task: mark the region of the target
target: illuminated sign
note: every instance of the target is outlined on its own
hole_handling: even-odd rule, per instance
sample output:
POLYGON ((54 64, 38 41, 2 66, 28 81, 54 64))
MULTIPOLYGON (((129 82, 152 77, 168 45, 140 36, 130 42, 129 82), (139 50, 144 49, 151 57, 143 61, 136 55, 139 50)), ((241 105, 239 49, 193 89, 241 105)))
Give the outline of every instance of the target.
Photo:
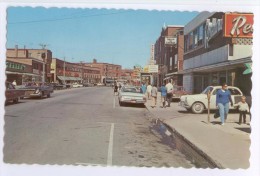
POLYGON ((243 38, 247 37, 248 38, 252 38, 253 30, 253 14, 244 14, 232 13, 230 14, 225 14, 224 32, 224 36, 227 37, 239 37, 243 38))

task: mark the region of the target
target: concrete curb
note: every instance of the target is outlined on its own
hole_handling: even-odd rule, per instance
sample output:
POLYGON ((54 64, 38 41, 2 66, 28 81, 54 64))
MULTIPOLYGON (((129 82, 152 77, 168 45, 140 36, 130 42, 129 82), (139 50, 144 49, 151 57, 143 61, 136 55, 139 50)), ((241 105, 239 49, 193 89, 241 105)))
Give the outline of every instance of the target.
POLYGON ((161 117, 157 117, 151 112, 147 106, 146 104, 145 106, 147 110, 148 110, 151 115, 151 116, 153 119, 157 119, 163 124, 166 126, 167 130, 169 130, 176 143, 177 143, 176 148, 182 153, 198 167, 205 168, 215 168, 224 169, 224 168, 219 162, 212 158, 198 147, 181 134, 174 128, 169 125, 162 120, 161 121, 161 117))

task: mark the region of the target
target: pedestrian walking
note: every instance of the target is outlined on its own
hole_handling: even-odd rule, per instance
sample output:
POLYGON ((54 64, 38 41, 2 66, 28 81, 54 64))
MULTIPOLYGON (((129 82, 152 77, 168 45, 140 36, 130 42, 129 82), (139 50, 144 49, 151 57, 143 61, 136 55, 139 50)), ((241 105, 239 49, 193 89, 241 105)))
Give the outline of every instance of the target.
POLYGON ((231 92, 226 88, 228 87, 226 83, 224 83, 223 85, 222 83, 222 88, 217 91, 216 98, 216 105, 219 110, 220 117, 221 121, 221 125, 224 125, 225 120, 226 121, 229 110, 229 104, 230 102, 232 107, 233 105, 233 103, 231 97, 231 92))
POLYGON ((243 116, 243 122, 245 125, 246 121, 246 113, 249 113, 249 107, 246 101, 246 97, 244 95, 243 97, 242 95, 241 100, 238 104, 239 116, 239 125, 241 125, 242 119, 243 116))
POLYGON ((16 81, 15 79, 12 83, 12 85, 16 87, 17 85, 16 81))
POLYGON ((152 86, 149 84, 148 83, 147 90, 147 94, 149 101, 151 98, 151 94, 152 86))
POLYGON ((167 90, 164 83, 163 83, 160 89, 161 93, 161 94, 162 108, 166 108, 166 102, 167 90))
POLYGON ((145 94, 146 92, 147 87, 146 86, 144 82, 141 86, 142 93, 145 94))
POLYGON ((115 83, 114 88, 114 95, 118 95, 118 87, 115 83))
POLYGON ((167 93, 167 97, 166 95, 168 106, 169 108, 172 100, 173 93, 172 95, 173 87, 173 83, 172 85, 171 80, 169 81, 168 82, 165 87, 166 87, 167 93))
POLYGON ((158 91, 156 86, 154 84, 151 91, 151 95, 153 99, 153 107, 152 105, 153 108, 156 107, 157 103, 157 93, 158 91))

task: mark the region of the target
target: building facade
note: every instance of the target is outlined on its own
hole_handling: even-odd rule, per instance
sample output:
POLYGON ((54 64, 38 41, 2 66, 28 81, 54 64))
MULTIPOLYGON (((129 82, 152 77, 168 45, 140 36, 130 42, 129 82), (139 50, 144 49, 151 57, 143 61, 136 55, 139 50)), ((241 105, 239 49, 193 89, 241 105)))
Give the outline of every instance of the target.
POLYGON ((159 67, 159 71, 156 80, 158 86, 161 86, 163 82, 167 81, 168 80, 173 80, 173 83, 177 85, 182 85, 182 74, 178 71, 183 68, 182 67, 183 53, 183 32, 184 26, 176 25, 169 25, 163 27, 161 33, 154 46, 154 58, 156 63, 159 67))
POLYGON ((95 60, 94 58, 92 63, 85 63, 86 66, 95 67, 99 68, 100 70, 101 79, 101 83, 108 84, 112 84, 121 77, 122 66, 120 65, 107 63, 97 62, 96 58, 95 60))
POLYGON ((252 36, 253 14, 248 13, 242 14, 238 13, 202 12, 184 27, 184 42, 183 85, 186 90, 195 93, 199 93, 206 87, 210 85, 219 85, 225 82, 229 85, 239 87, 245 95, 249 95, 252 87, 251 77, 251 73, 245 75, 246 66, 252 63, 251 56, 252 58, 252 36))
POLYGON ((6 71, 7 81, 11 81, 16 80, 18 84, 22 84, 24 82, 35 81, 40 82, 44 81, 45 82, 50 82, 51 79, 50 68, 52 57, 52 53, 50 50, 44 49, 18 49, 18 45, 13 49, 7 49, 6 56, 6 71))
POLYGON ((53 58, 52 61, 51 67, 52 81, 55 82, 60 82, 65 83, 63 82, 70 83, 76 82, 83 83, 98 83, 101 81, 101 77, 100 70, 98 67, 91 67, 82 63, 75 63, 67 62, 64 60, 59 59, 57 58, 53 58))

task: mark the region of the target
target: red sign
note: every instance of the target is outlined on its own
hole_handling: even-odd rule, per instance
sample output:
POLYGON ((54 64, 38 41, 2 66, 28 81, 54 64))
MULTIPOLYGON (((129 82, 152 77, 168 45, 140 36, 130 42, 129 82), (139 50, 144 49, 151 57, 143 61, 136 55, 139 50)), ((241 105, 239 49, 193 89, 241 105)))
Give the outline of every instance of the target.
POLYGON ((253 30, 253 14, 246 14, 232 13, 230 14, 225 14, 224 25, 224 36, 227 37, 231 37, 248 38, 252 38, 253 30))

